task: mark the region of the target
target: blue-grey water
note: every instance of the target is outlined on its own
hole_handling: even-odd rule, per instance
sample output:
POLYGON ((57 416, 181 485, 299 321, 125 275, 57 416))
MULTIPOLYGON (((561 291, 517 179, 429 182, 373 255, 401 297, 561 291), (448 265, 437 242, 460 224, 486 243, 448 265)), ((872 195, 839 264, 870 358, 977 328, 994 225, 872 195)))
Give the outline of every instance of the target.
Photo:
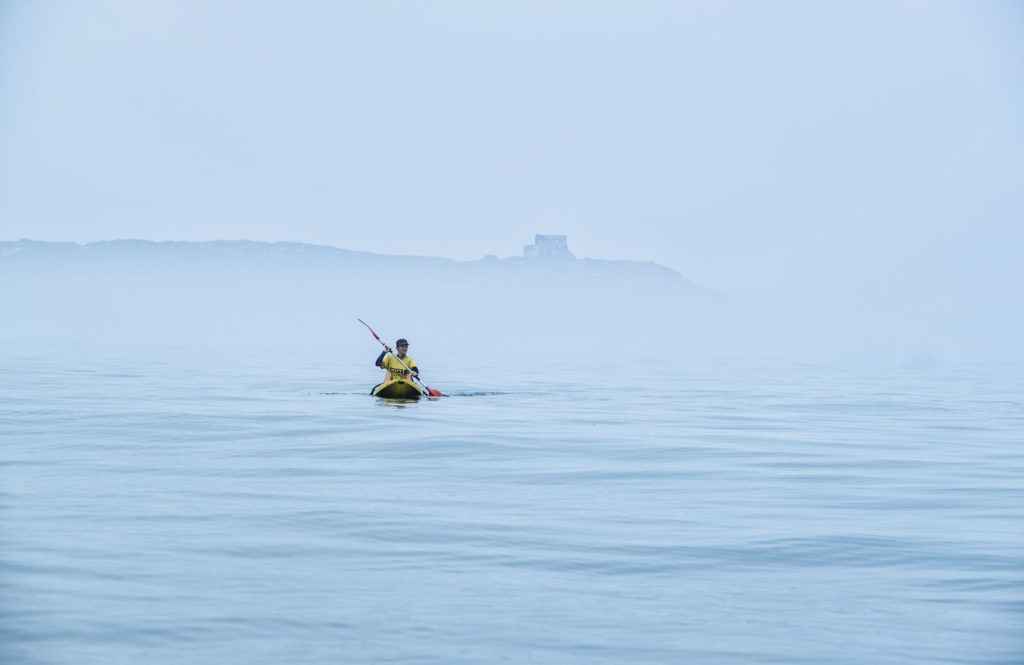
POLYGON ((452 398, 411 404, 386 404, 365 394, 378 375, 364 363, 175 359, 7 356, 0 362, 0 661, 25 664, 223 663, 1024 663, 1024 386, 1017 372, 971 366, 855 372, 821 367, 746 370, 724 367, 696 372, 657 363, 465 366, 433 376, 452 398))

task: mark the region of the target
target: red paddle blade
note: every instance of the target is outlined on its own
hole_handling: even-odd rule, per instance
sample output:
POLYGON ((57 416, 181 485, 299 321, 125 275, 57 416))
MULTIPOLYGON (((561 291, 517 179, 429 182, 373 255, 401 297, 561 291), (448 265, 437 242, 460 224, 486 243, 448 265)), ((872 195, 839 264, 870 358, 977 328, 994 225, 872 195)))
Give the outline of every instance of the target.
POLYGON ((357 322, 358 321, 368 328, 371 333, 376 340, 381 341, 378 335, 371 326, 361 319, 357 318, 357 322))
POLYGON ((431 387, 427 387, 427 392, 430 397, 441 397, 445 395, 439 390, 431 387))

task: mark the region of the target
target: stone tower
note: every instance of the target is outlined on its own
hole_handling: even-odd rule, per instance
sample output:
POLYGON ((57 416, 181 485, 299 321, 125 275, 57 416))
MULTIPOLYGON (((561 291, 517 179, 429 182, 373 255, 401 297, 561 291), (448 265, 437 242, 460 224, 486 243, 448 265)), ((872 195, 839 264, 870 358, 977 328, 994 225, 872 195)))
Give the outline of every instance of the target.
POLYGON ((575 259, 575 256, 568 250, 567 235, 547 235, 537 234, 533 244, 525 246, 523 254, 525 258, 536 258, 570 260, 575 259))

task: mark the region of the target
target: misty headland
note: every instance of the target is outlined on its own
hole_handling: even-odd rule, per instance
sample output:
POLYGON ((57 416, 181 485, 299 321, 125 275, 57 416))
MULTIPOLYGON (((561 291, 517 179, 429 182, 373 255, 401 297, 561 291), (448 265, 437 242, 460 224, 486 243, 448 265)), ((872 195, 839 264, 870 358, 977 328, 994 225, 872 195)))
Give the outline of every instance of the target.
POLYGON ((0 243, 0 260, 5 306, 10 322, 3 332, 7 342, 41 340, 102 344, 193 344, 216 347, 345 345, 346 336, 365 344, 363 332, 353 326, 355 316, 369 317, 385 329, 450 349, 450 343, 497 346, 507 354, 557 343, 583 347, 617 329, 639 331, 665 316, 673 316, 687 304, 714 302, 715 295, 668 268, 651 263, 573 257, 562 237, 563 252, 551 252, 542 235, 521 256, 463 261, 434 257, 385 255, 305 243, 236 241, 176 242, 121 240, 80 244, 23 240, 0 243))

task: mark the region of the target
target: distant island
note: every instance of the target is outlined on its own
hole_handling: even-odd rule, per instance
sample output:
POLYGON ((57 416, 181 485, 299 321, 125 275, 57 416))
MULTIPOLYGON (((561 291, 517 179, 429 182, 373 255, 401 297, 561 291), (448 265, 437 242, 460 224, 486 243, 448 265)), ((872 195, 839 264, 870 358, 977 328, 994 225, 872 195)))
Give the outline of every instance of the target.
POLYGON ((30 271, 41 269, 50 272, 90 273, 125 270, 135 273, 168 273, 181 272, 209 274, 220 270, 269 273, 334 273, 340 276, 392 279, 426 279, 454 283, 465 279, 509 285, 509 280, 526 284, 535 283, 550 286, 630 286, 687 291, 703 290, 672 269, 650 262, 583 258, 579 259, 570 251, 567 236, 537 234, 533 243, 525 246, 522 256, 501 258, 490 254, 478 260, 463 261, 438 257, 378 254, 309 243, 232 240, 202 241, 156 241, 125 239, 84 243, 25 240, 0 241, 0 271, 30 271))
POLYGON ((471 260, 378 254, 307 243, 228 240, 198 242, 131 240, 87 242, 0 241, 0 307, 6 322, 0 329, 0 347, 28 349, 75 348, 84 344, 123 349, 135 344, 160 344, 225 349, 264 344, 294 351, 319 345, 329 357, 342 343, 364 352, 365 330, 353 328, 356 316, 368 317, 385 330, 415 338, 436 353, 445 345, 455 357, 485 340, 499 349, 563 348, 600 354, 605 339, 651 347, 667 331, 676 336, 683 327, 678 317, 699 318, 699 308, 716 300, 717 295, 688 281, 676 271, 650 262, 576 258, 565 235, 537 235, 520 256, 471 260))

